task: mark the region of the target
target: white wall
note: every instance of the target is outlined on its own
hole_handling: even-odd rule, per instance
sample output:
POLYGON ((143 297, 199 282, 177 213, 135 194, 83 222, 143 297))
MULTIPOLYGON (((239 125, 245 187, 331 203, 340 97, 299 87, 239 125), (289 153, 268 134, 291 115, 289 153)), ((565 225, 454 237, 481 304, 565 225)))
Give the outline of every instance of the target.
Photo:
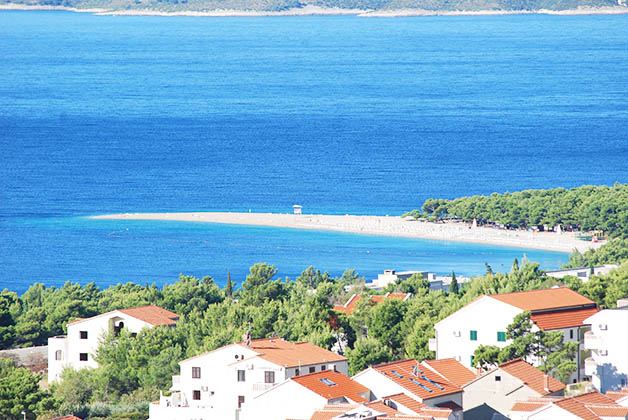
POLYGON ((531 397, 537 397, 541 395, 523 384, 521 380, 500 369, 495 369, 465 386, 463 396, 463 405, 465 412, 483 404, 486 404, 495 410, 506 415, 517 401, 524 401, 531 397), (502 379, 499 381, 495 380, 498 375, 502 379))
POLYGON ((115 319, 116 323, 121 321, 124 322, 124 327, 132 333, 139 333, 142 328, 148 327, 152 327, 152 325, 117 311, 114 311, 109 313, 103 314, 67 325, 67 336, 63 349, 57 347, 61 342, 61 338, 53 337, 49 339, 49 344, 51 343, 55 346, 55 350, 60 349, 63 351, 63 363, 59 364, 55 359, 51 348, 49 346, 49 357, 48 361, 49 377, 49 381, 54 381, 59 379, 59 375, 64 367, 70 367, 77 370, 83 368, 96 368, 98 365, 94 357, 101 338, 104 334, 108 333, 110 325, 110 320, 115 319), (80 361, 80 353, 87 353, 87 361, 80 361), (87 332, 87 339, 81 339, 81 331, 87 332))
MULTIPOLYGON (((596 349, 592 349, 591 354, 597 365, 596 372, 593 383, 603 394, 608 390, 619 390, 628 383, 628 337, 626 333, 628 324, 628 309, 609 309, 598 312, 585 321, 591 323, 591 331, 597 340, 596 349)), ((590 343, 589 336, 585 336, 585 340, 590 343)))
POLYGON ((297 419, 309 419, 315 410, 323 408, 327 401, 325 398, 315 393, 295 382, 289 380, 254 398, 251 404, 243 412, 240 420, 274 420, 297 419))
POLYGON ((404 388, 393 381, 390 380, 383 375, 371 368, 368 368, 352 377, 353 380, 359 383, 372 391, 375 399, 378 399, 383 397, 400 393, 405 393, 412 397, 421 401, 420 397, 410 393, 404 388))
POLYGON ((48 338, 48 382, 50 383, 58 380, 64 368, 69 365, 68 358, 68 341, 66 336, 57 336, 48 338), (60 351, 60 360, 56 360, 57 351, 60 351))
POLYGON ((489 297, 485 296, 473 302, 436 324, 436 359, 454 358, 460 361, 464 366, 471 366, 471 357, 478 345, 493 345, 504 348, 511 341, 498 342, 497 332, 506 332, 507 326, 511 324, 515 316, 524 311, 520 309, 489 297), (470 330, 477 331, 477 341, 470 340, 470 330))

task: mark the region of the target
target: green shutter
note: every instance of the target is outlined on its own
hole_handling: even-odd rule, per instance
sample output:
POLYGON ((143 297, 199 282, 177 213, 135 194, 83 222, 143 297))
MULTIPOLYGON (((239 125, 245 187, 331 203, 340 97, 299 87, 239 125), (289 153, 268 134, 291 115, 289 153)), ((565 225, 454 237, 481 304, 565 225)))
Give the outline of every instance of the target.
POLYGON ((477 341, 477 331, 475 330, 470 330, 470 340, 473 341, 477 341))
POLYGON ((500 342, 505 342, 506 340, 506 333, 504 332, 499 332, 498 330, 497 335, 497 341, 500 342))

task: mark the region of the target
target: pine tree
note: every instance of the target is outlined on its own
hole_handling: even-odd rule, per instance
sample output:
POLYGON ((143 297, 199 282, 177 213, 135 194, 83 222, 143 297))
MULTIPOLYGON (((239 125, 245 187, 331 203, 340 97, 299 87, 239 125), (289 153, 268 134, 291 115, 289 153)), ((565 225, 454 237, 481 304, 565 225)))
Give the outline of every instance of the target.
POLYGON ((452 271, 452 278, 449 289, 450 293, 456 294, 456 296, 459 292, 459 286, 457 281, 456 276, 454 271, 452 271))
POLYGON ((233 282, 232 282, 230 274, 230 270, 228 270, 228 277, 227 282, 225 288, 225 293, 227 297, 231 297, 233 296, 234 286, 233 282))

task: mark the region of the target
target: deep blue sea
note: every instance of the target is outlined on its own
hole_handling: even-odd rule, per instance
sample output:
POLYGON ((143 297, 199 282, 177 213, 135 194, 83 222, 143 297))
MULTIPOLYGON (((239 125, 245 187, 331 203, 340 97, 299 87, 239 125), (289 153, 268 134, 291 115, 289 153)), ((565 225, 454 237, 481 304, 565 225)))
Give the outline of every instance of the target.
POLYGON ((21 293, 32 283, 95 282, 101 286, 129 281, 162 284, 176 280, 178 274, 210 275, 223 285, 229 270, 236 281, 242 281, 252 263, 270 262, 291 279, 310 265, 338 276, 348 267, 371 279, 384 269, 420 269, 470 275, 484 273, 486 260, 498 271, 508 270, 514 258, 526 255, 546 268, 556 268, 567 260, 567 254, 467 244, 253 227, 156 222, 94 221, 81 216, 118 212, 179 211, 291 211, 292 204, 302 204, 306 213, 400 214, 420 206, 425 199, 542 188, 628 182, 628 16, 547 16, 541 15, 372 19, 345 16, 226 18, 99 16, 61 12, 1 12, 0 21, 0 285, 21 293))

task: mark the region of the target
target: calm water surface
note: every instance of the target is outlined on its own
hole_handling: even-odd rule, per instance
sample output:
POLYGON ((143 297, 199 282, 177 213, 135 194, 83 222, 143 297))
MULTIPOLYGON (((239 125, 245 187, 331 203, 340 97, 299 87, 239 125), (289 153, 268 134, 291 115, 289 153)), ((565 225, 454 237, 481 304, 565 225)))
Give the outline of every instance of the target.
POLYGON ((367 19, 352 17, 213 18, 97 16, 59 12, 0 12, 0 149, 0 286, 21 292, 36 280, 57 285, 67 280, 105 285, 122 281, 166 283, 175 279, 179 272, 214 276, 221 285, 229 268, 235 280, 242 280, 249 266, 262 260, 278 265, 281 275, 294 276, 311 264, 335 274, 351 267, 370 278, 385 268, 418 269, 465 274, 483 273, 485 260, 499 271, 524 253, 551 269, 566 261, 565 254, 439 242, 263 228, 147 222, 98 222, 79 217, 99 213, 149 211, 289 211, 294 203, 302 204, 307 213, 401 214, 430 198, 586 184, 609 184, 628 181, 628 16, 521 16, 367 19))

